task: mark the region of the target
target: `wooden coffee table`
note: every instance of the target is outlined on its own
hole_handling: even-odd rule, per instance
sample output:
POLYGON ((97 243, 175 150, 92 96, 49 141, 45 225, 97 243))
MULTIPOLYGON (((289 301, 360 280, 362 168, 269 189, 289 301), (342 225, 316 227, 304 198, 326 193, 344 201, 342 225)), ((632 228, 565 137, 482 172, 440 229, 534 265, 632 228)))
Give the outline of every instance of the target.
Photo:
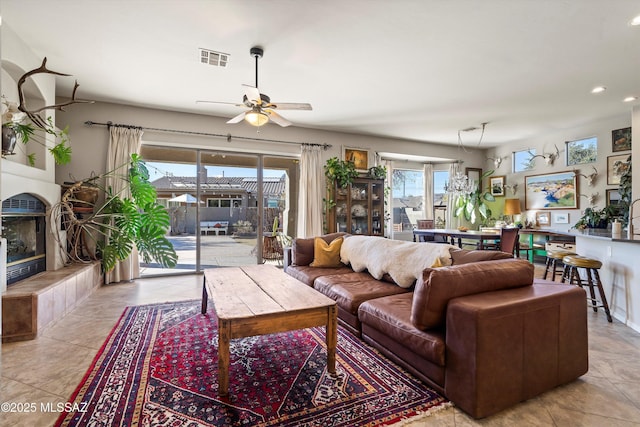
POLYGON ((230 339, 274 333, 326 325, 327 365, 328 372, 335 373, 335 353, 337 341, 337 307, 336 302, 271 265, 253 265, 249 266, 211 269, 204 270, 202 313, 206 313, 208 300, 211 296, 218 321, 218 376, 219 384, 218 391, 221 396, 228 396, 230 355, 229 351, 230 339))

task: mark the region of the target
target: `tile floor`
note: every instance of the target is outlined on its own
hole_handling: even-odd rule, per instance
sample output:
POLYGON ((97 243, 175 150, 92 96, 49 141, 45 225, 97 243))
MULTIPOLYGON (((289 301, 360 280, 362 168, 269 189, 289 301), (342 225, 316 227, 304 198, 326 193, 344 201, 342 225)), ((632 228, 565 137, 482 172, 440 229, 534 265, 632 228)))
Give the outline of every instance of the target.
MULTIPOLYGON (((0 364, 0 402, 35 404, 38 410, 32 413, 0 413, 0 426, 50 426, 56 421, 57 413, 40 411, 40 404, 66 402, 83 376, 103 342, 126 306, 186 299, 197 299, 201 297, 202 276, 179 276, 170 278, 143 279, 132 283, 122 283, 101 287, 81 305, 59 322, 46 330, 35 340, 2 345, 0 364)), ((640 334, 614 320, 610 325, 602 313, 595 314, 589 309, 590 371, 575 382, 553 390, 486 419, 475 421, 456 408, 443 410, 426 419, 409 424, 409 426, 462 426, 475 425, 500 426, 640 426, 640 334)))

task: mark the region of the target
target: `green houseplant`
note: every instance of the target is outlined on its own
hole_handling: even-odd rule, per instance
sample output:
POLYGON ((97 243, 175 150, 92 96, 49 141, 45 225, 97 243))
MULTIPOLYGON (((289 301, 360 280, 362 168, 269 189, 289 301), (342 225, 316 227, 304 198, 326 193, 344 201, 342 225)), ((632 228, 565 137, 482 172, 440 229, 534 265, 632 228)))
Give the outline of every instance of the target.
POLYGON ((359 175, 355 167, 354 163, 338 159, 337 157, 332 157, 326 161, 324 168, 328 186, 329 185, 333 185, 333 183, 337 183, 339 187, 346 188, 359 175))
POLYGON ((459 218, 457 217, 463 216, 465 220, 475 224, 479 217, 485 220, 490 217, 492 213, 485 201, 494 202, 496 198, 487 190, 483 191, 481 184, 483 179, 493 174, 495 170, 489 170, 482 174, 476 186, 474 191, 468 194, 464 194, 457 196, 453 202, 454 209, 454 217, 459 218))
POLYGON ((593 228, 598 228, 603 229, 607 228, 609 223, 616 217, 616 210, 611 204, 602 209, 595 209, 590 207, 586 208, 582 216, 572 227, 578 229, 593 228))
POLYGON ((622 220, 623 226, 628 224, 629 218, 629 208, 632 201, 632 168, 631 155, 628 156, 625 167, 623 168, 623 172, 620 176, 619 192, 621 198, 617 208, 622 214, 622 220))
POLYGON ((149 174, 144 162, 138 154, 132 154, 130 162, 102 175, 76 182, 66 190, 58 207, 54 211, 60 218, 65 227, 67 234, 65 249, 71 260, 82 262, 83 245, 87 239, 92 239, 97 249, 96 257, 101 259, 102 267, 105 272, 112 270, 117 263, 129 257, 135 246, 145 263, 156 261, 164 267, 174 267, 177 262, 177 255, 171 243, 166 237, 171 218, 165 208, 157 203, 155 189, 149 180, 149 174), (85 208, 80 215, 76 206, 80 202, 86 207, 87 201, 76 199, 75 195, 78 191, 88 187, 99 188, 104 198, 104 203, 85 208), (108 177, 125 180, 131 192, 131 197, 124 197, 103 186, 101 180, 108 177))

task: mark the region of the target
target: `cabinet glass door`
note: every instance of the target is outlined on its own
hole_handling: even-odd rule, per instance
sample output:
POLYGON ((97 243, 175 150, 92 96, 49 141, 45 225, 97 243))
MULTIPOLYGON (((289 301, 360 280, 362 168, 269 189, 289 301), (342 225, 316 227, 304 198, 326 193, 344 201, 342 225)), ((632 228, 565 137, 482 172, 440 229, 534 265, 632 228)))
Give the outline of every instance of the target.
POLYGON ((348 225, 349 205, 348 194, 349 190, 346 188, 337 188, 336 191, 335 222, 335 231, 340 232, 349 232, 348 225))
POLYGON ((369 234, 368 212, 369 208, 369 187, 368 183, 353 183, 351 189, 350 198, 351 196, 351 234, 369 234))
POLYGON ((381 183, 375 182, 371 184, 371 218, 372 224, 371 235, 383 235, 384 213, 384 185, 381 183))

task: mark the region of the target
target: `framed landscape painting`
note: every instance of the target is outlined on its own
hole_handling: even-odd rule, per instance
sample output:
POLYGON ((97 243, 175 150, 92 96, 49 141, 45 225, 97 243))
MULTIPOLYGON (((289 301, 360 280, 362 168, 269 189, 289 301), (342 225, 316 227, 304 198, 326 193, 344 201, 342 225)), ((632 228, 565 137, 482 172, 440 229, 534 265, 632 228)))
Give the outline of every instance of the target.
POLYGON ((525 177, 525 210, 562 209, 578 209, 579 194, 577 186, 577 181, 575 172, 571 171, 529 176, 525 177))

